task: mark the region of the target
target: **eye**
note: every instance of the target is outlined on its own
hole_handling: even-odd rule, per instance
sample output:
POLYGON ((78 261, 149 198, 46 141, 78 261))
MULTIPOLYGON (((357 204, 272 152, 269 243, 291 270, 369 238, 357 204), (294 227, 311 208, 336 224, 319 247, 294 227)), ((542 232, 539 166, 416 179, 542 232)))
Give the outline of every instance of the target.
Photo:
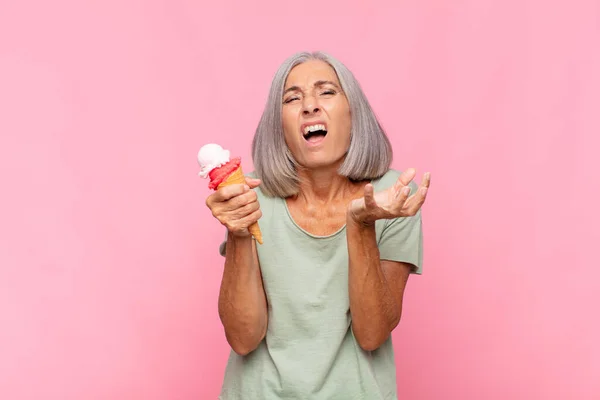
POLYGON ((333 95, 337 93, 333 90, 329 89, 324 91, 320 94, 323 95, 333 95))
POLYGON ((299 98, 295 96, 291 96, 293 97, 290 97, 284 100, 284 103, 287 104, 288 104, 296 100, 299 100, 299 98))

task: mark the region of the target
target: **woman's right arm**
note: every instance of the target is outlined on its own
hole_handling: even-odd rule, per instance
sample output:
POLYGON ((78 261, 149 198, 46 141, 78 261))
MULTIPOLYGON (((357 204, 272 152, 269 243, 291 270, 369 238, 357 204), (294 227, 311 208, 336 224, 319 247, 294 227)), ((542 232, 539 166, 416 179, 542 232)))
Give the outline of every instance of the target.
POLYGON ((226 258, 219 299, 219 314, 224 327, 227 339, 233 350, 240 355, 246 355, 255 349, 265 336, 267 327, 267 305, 256 250, 256 245, 251 237, 236 237, 229 233, 227 241, 226 258))
POLYGON ((219 315, 222 322, 227 340, 233 350, 240 355, 245 355, 256 349, 265 336, 267 327, 267 304, 254 240, 246 228, 259 219, 261 215, 256 193, 249 188, 258 186, 260 180, 248 179, 248 186, 240 185, 232 185, 218 190, 207 199, 207 204, 215 217, 228 229, 225 263, 218 304, 219 315))

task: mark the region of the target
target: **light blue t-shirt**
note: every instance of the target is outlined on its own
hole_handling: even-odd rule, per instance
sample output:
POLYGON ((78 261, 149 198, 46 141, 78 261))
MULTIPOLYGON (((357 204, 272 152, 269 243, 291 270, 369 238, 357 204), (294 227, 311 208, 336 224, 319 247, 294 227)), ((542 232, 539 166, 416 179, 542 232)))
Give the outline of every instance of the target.
MULTIPOLYGON (((391 337, 377 350, 368 352, 361 349, 352 332, 348 287, 348 252, 345 226, 329 236, 313 236, 294 223, 284 199, 267 197, 257 188, 258 199, 263 215, 259 221, 264 243, 256 246, 268 305, 268 326, 265 338, 255 350, 246 356, 240 356, 231 350, 219 400, 312 400, 396 400, 396 371, 391 337)), ((376 221, 376 235, 381 259, 411 263, 416 267, 411 273, 422 274, 422 228, 420 211, 415 217, 376 221)), ((375 191, 385 190, 395 183, 401 172, 391 170, 381 178, 373 181, 375 191)), ((225 256, 226 242, 220 246, 220 253, 225 256)), ((417 189, 416 184, 411 183, 412 193, 417 189)))

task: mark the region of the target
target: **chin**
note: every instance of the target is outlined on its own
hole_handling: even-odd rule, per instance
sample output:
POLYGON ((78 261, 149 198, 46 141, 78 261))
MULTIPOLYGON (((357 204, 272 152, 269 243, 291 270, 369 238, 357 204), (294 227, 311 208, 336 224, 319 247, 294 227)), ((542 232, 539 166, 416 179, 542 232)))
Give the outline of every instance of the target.
POLYGON ((308 157, 304 159, 301 163, 299 163, 302 168, 310 170, 314 169, 337 168, 342 164, 345 158, 345 154, 343 157, 308 157))

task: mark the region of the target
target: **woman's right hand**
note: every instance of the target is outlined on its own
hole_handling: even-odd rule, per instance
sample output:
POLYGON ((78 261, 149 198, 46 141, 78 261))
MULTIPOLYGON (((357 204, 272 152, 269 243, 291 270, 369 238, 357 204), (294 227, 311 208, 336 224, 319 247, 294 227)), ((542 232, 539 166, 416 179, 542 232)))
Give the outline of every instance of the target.
POLYGON ((242 184, 238 184, 222 187, 207 197, 206 204, 211 211, 214 217, 233 235, 237 237, 247 237, 251 235, 249 232, 248 227, 257 221, 262 215, 257 198, 257 194, 252 189, 260 185, 261 180, 246 177, 246 185, 242 184))

